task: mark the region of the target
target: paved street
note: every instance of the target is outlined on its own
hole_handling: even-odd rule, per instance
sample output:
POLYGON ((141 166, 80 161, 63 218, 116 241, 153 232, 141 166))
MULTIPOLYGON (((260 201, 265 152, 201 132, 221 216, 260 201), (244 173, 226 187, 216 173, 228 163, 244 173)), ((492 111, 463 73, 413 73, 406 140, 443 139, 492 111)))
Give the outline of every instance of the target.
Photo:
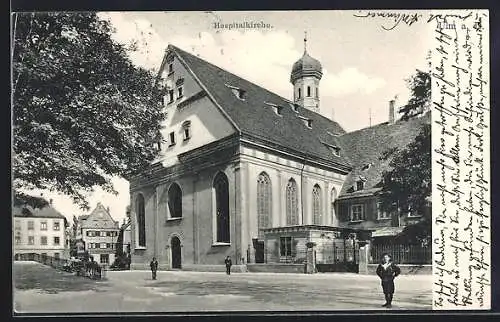
MULTIPOLYGON (((145 312, 254 311, 276 310, 280 311, 311 310, 363 310, 384 309, 379 306, 384 302, 377 276, 366 276, 354 274, 314 274, 235 273, 229 276, 220 273, 160 271, 156 281, 151 280, 151 274, 147 271, 129 271, 107 272, 107 281, 94 281, 55 270, 34 262, 15 262, 13 274, 14 278, 14 310, 20 313, 91 312, 145 312)), ((431 309, 431 276, 415 275, 413 276, 401 276, 397 279, 393 310, 404 309, 431 309)))

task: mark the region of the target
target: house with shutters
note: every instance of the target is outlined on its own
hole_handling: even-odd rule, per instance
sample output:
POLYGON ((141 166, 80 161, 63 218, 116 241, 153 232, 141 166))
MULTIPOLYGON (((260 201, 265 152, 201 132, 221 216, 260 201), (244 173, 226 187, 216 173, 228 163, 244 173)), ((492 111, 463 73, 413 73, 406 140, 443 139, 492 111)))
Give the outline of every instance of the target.
POLYGON ((32 254, 38 254, 42 256, 48 256, 56 258, 69 258, 69 245, 67 243, 66 233, 67 223, 66 217, 53 207, 51 199, 49 205, 42 208, 35 208, 28 205, 13 207, 13 248, 14 260, 28 260, 32 259, 32 254))
POLYGON ((80 257, 85 251, 97 262, 101 264, 108 265, 112 264, 115 259, 115 253, 119 229, 119 223, 112 218, 109 211, 109 208, 106 208, 99 202, 93 211, 88 215, 83 215, 78 217, 77 235, 76 237, 77 251, 80 257))
MULTIPOLYGON (((232 256, 235 266, 262 261, 266 230, 275 228, 285 234, 299 228, 333 232, 344 226, 348 234, 393 225, 393 221, 377 215, 375 199, 371 199, 377 184, 376 176, 387 166, 375 158, 382 149, 381 140, 391 146, 392 133, 406 133, 403 138, 395 140, 393 144, 406 145, 417 133, 419 124, 424 118, 409 122, 396 121, 393 102, 389 122, 349 134, 335 121, 319 114, 322 71, 321 63, 309 55, 305 46, 303 56, 293 65, 290 78, 292 98, 287 99, 208 62, 173 45, 168 45, 157 78, 166 88, 164 103, 167 117, 163 124, 162 141, 155 146, 161 152, 149 168, 128 179, 130 183, 131 213, 131 269, 147 269, 152 256, 158 259, 160 269, 206 269, 223 264, 225 256, 232 256), (412 128, 407 134, 405 128, 412 128)), ((276 241, 278 255, 291 253, 287 247, 305 247, 306 240, 290 243, 276 241)))

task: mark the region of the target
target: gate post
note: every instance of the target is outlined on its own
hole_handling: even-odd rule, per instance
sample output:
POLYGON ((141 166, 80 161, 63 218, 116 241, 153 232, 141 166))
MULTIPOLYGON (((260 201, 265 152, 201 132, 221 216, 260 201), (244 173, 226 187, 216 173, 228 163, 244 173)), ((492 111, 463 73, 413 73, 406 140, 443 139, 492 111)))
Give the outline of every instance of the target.
POLYGON ((363 274, 366 275, 370 274, 368 267, 369 262, 370 250, 370 244, 368 243, 363 243, 362 245, 360 241, 359 254, 359 274, 363 274))
POLYGON ((313 242, 310 242, 306 243, 307 248, 306 251, 306 273, 308 274, 312 274, 316 273, 316 258, 315 253, 316 249, 315 248, 316 244, 313 242))

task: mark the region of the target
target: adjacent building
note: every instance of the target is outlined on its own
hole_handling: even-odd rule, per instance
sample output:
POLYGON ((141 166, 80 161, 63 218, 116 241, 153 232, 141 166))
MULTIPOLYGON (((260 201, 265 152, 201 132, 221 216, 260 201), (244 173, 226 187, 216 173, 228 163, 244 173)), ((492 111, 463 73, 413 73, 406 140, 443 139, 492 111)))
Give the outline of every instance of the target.
POLYGON ((13 207, 13 242, 14 260, 26 260, 32 257, 28 254, 36 254, 58 258, 68 258, 69 254, 69 246, 67 246, 66 233, 67 220, 62 214, 53 207, 51 203, 49 205, 40 209, 28 206, 18 207, 13 207))
POLYGON ((79 216, 78 220, 76 242, 78 255, 81 256, 84 252, 88 252, 89 256, 93 257, 94 260, 101 264, 109 265, 113 263, 115 259, 116 246, 119 229, 119 223, 112 218, 109 212, 109 209, 105 208, 101 203, 98 203, 95 209, 88 215, 79 216))
POLYGON ((140 174, 129 178, 131 203, 131 269, 146 269, 152 257, 158 258, 160 269, 179 269, 200 268, 222 264, 228 254, 236 265, 259 262, 264 258, 266 232, 271 233, 276 254, 294 254, 292 235, 319 238, 358 238, 369 229, 374 230, 384 226, 395 226, 393 219, 377 212, 375 191, 381 171, 388 165, 375 159, 385 147, 407 145, 415 136, 426 117, 408 121, 395 120, 393 102, 389 122, 348 134, 337 122, 319 114, 322 65, 305 50, 302 57, 293 65, 290 79, 293 100, 289 100, 205 61, 169 44, 159 71, 159 79, 167 89, 164 102, 167 115, 163 129, 163 141, 155 145, 161 155, 140 174))

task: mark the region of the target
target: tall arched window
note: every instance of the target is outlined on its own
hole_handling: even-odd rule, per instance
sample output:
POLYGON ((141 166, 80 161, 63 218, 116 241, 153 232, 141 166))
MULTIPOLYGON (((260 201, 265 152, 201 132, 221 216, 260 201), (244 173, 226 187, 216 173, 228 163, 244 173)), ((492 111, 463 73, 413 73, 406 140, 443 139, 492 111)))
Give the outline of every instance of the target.
POLYGON ((298 99, 302 98, 301 97, 301 88, 298 88, 298 99))
POLYGON ((307 86, 307 97, 311 97, 311 87, 309 86, 307 86))
POLYGON ((144 198, 142 194, 139 194, 136 199, 136 210, 137 218, 138 242, 138 246, 143 247, 147 246, 146 245, 146 239, 145 218, 145 203, 144 198))
POLYGON ((338 221, 336 219, 335 206, 335 201, 337 196, 337 192, 335 188, 332 188, 331 195, 331 216, 333 224, 334 224, 338 221))
POLYGON ((320 187, 317 183, 313 188, 312 194, 313 218, 313 224, 316 225, 321 225, 322 223, 322 213, 321 204, 322 206, 321 197, 321 189, 320 187))
POLYGON ((271 222, 272 214, 271 216, 272 206, 272 201, 271 182, 269 176, 263 172, 258 176, 257 183, 257 203, 258 223, 258 227, 259 237, 263 237, 262 229, 271 227, 271 222))
POLYGON ((218 173, 214 180, 213 186, 215 194, 216 228, 216 242, 230 243, 230 229, 229 206, 229 195, 228 180, 225 174, 221 173, 218 173))
POLYGON ((168 206, 170 217, 171 218, 182 218, 182 192, 178 184, 177 183, 173 183, 170 187, 168 191, 168 206))
POLYGON ((297 185, 294 179, 290 179, 286 187, 286 220, 287 226, 297 225, 299 224, 298 203, 298 198, 297 185))

